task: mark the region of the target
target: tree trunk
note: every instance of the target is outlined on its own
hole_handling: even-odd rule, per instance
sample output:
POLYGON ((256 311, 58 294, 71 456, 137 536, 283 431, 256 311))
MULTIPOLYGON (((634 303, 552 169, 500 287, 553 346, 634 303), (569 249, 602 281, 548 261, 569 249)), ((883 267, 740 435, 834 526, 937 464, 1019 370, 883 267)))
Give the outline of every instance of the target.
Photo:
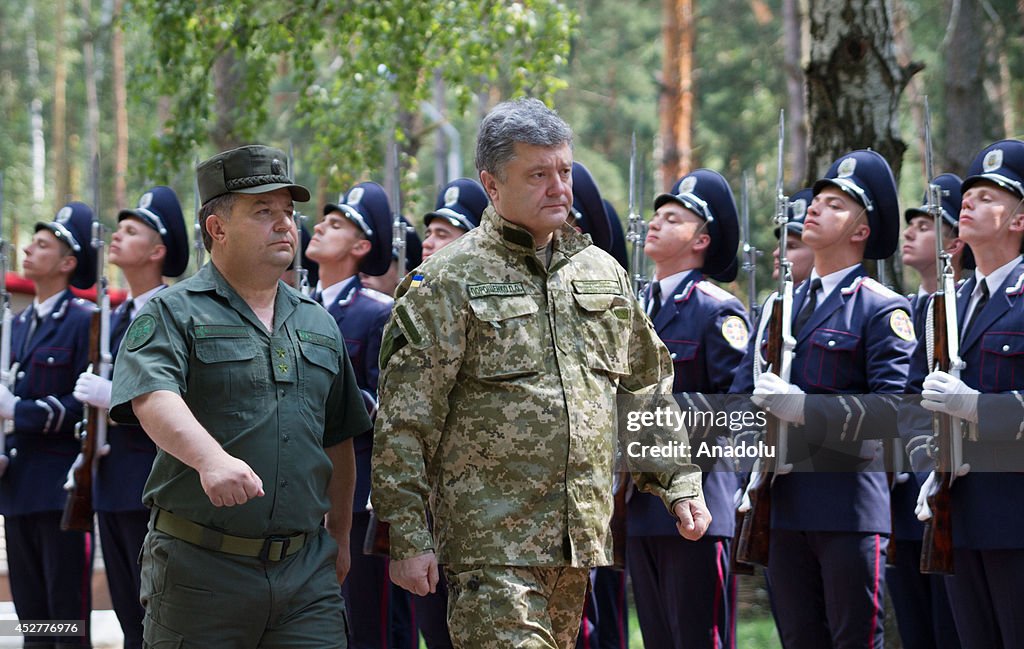
POLYGON ((963 176, 977 152, 985 145, 984 120, 978 117, 988 114, 983 85, 984 54, 986 46, 985 39, 980 37, 983 19, 979 3, 971 0, 952 1, 953 8, 959 7, 955 27, 951 30, 949 44, 945 51, 945 106, 944 151, 936 151, 936 158, 942 161, 941 169, 963 176))
POLYGON ((65 0, 57 0, 57 7, 54 25, 54 89, 52 131, 52 146, 55 193, 55 212, 70 199, 70 168, 67 151, 66 130, 66 68, 63 54, 64 46, 65 0))
POLYGON ((93 203, 93 209, 100 209, 98 196, 93 196, 92 192, 99 193, 99 187, 92 184, 92 165, 98 163, 99 149, 99 126, 100 118, 97 85, 97 72, 95 62, 95 33, 92 23, 91 0, 80 0, 80 7, 82 12, 83 28, 83 67, 86 101, 86 141, 87 161, 90 171, 89 180, 86 184, 88 189, 81 194, 88 197, 84 202, 93 203))
POLYGON ((661 170, 661 189, 668 190, 675 181, 693 167, 692 150, 692 140, 694 117, 693 58, 695 30, 692 0, 664 0, 663 10, 664 15, 663 39, 665 50, 663 69, 663 83, 660 100, 662 153, 661 170))
POLYGON ((790 156, 790 173, 786 175, 795 183, 807 176, 807 147, 806 94, 805 79, 801 63, 803 36, 803 24, 798 0, 783 0, 782 14, 783 18, 785 39, 784 63, 786 72, 788 149, 790 156))
POLYGON ((810 56, 805 70, 808 86, 808 108, 810 131, 806 186, 819 177, 838 156, 855 149, 871 148, 887 159, 897 177, 906 144, 900 139, 898 121, 900 96, 910 77, 921 68, 917 65, 899 66, 895 58, 890 6, 887 0, 811 0, 808 11, 810 56))
POLYGON ((124 44, 121 20, 123 4, 123 0, 114 0, 111 42, 112 68, 112 81, 114 101, 115 131, 113 206, 119 209, 129 206, 127 195, 127 174, 129 146, 128 119, 124 44))
POLYGON ((242 92, 244 69, 244 62, 238 59, 236 50, 229 45, 214 63, 213 68, 216 119, 211 129, 210 136, 217 151, 223 151, 245 145, 235 132, 237 114, 235 98, 242 92))

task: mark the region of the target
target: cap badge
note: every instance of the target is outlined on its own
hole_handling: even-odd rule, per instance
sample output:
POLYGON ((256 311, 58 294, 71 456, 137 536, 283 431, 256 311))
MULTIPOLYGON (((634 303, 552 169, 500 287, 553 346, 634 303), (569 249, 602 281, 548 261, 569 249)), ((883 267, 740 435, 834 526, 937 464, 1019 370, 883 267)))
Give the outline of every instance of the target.
POLYGON ((138 207, 143 209, 147 209, 151 206, 153 198, 152 192, 147 192, 141 196, 139 200, 138 207))
POLYGON ((448 188, 445 192, 444 197, 444 204, 449 207, 457 203, 459 198, 460 191, 458 186, 453 186, 448 188))
POLYGON ((55 218, 55 221, 62 224, 68 222, 72 216, 73 210, 70 206, 63 206, 58 212, 55 218))
POLYGON ((983 160, 983 170, 986 174, 992 172, 1003 166, 1003 153, 1002 149, 993 149, 987 153, 983 160))
POLYGON ((801 220, 805 217, 807 209, 807 200, 802 198, 792 201, 791 204, 793 215, 793 220, 801 220))
POLYGON ((364 194, 364 189, 361 187, 355 187, 351 189, 345 202, 350 205, 358 205, 360 202, 364 194))
POLYGON ((838 168, 838 177, 843 178, 849 177, 853 175, 856 167, 857 161, 854 157, 848 157, 841 162, 838 168))
POLYGON ((274 158, 271 162, 271 171, 273 175, 284 175, 283 166, 280 160, 274 158))
POLYGON ((681 182, 679 188, 679 194, 686 194, 693 193, 697 183, 697 176, 686 176, 681 182))

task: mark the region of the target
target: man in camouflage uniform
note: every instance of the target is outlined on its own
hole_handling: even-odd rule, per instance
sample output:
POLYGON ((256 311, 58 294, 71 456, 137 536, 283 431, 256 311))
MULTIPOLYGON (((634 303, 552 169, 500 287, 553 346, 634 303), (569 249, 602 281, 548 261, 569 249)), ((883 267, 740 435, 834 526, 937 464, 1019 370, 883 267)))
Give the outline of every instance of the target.
MULTIPOLYGON (((382 346, 381 402, 375 433, 373 494, 379 517, 391 523, 391 575, 394 582, 421 596, 435 588, 438 562, 445 564, 449 587, 449 623, 454 646, 480 649, 504 647, 569 648, 576 639, 589 568, 612 563, 610 534, 617 392, 671 391, 671 361, 648 320, 632 297, 628 278, 615 261, 565 222, 571 205, 571 129, 538 100, 528 99, 500 104, 482 121, 475 162, 492 204, 479 227, 430 258, 403 282, 382 346), (433 536, 426 522, 427 501, 434 517, 433 536)), ((710 523, 696 467, 685 463, 663 473, 636 474, 639 485, 663 498, 684 537, 698 539, 710 523)))

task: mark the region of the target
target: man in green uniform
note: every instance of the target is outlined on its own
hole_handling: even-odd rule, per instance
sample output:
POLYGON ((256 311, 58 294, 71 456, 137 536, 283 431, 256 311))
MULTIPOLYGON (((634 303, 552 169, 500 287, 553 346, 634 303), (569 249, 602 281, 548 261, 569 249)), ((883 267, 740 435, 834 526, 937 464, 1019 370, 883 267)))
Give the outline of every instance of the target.
MULTIPOLYGON (((391 523, 391 575, 395 583, 421 596, 435 589, 439 562, 445 565, 450 590, 448 615, 452 639, 456 647, 483 649, 504 647, 569 648, 576 640, 589 568, 611 563, 610 519, 616 434, 616 393, 671 392, 672 366, 668 353, 631 295, 630 283, 618 263, 565 222, 572 203, 572 130, 559 116, 534 98, 500 104, 482 121, 475 162, 492 203, 479 227, 432 256, 404 281, 382 344, 379 412, 375 430, 373 500, 381 519, 391 523), (426 523, 427 504, 433 515, 433 536, 426 523)), ((684 463, 662 473, 636 474, 639 486, 662 497, 686 538, 698 539, 710 523, 696 466, 684 463)))
POLYGON ((293 219, 293 200, 308 201, 309 191, 291 182, 283 152, 264 146, 246 146, 216 155, 197 167, 204 241, 212 260, 191 278, 153 296, 127 330, 114 374, 111 417, 120 422, 139 422, 160 448, 142 498, 153 511, 142 557, 141 596, 145 608, 144 637, 147 646, 222 647, 345 648, 346 625, 340 583, 348 569, 354 462, 351 437, 371 428, 337 325, 324 309, 278 280, 294 256, 297 237, 293 219))

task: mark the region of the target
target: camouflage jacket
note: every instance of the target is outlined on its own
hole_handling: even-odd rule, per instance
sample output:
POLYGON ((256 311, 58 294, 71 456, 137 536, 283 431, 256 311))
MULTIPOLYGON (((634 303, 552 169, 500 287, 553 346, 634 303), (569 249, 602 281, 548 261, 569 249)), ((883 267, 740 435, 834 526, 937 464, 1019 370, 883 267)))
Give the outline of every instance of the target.
MULTIPOLYGON (((442 563, 553 566, 593 566, 611 563, 610 521, 616 434, 616 393, 671 392, 672 364, 666 349, 631 294, 629 279, 615 260, 567 225, 557 232, 549 267, 538 257, 531 234, 487 209, 482 225, 432 257, 403 281, 381 350, 380 410, 376 421, 371 500, 380 518, 391 523, 391 557, 402 560, 434 549, 442 563), (433 539, 426 518, 427 507, 433 514, 433 539)), ((701 494, 699 469, 687 463, 664 473, 635 475, 640 487, 662 497, 666 505, 701 494)))

